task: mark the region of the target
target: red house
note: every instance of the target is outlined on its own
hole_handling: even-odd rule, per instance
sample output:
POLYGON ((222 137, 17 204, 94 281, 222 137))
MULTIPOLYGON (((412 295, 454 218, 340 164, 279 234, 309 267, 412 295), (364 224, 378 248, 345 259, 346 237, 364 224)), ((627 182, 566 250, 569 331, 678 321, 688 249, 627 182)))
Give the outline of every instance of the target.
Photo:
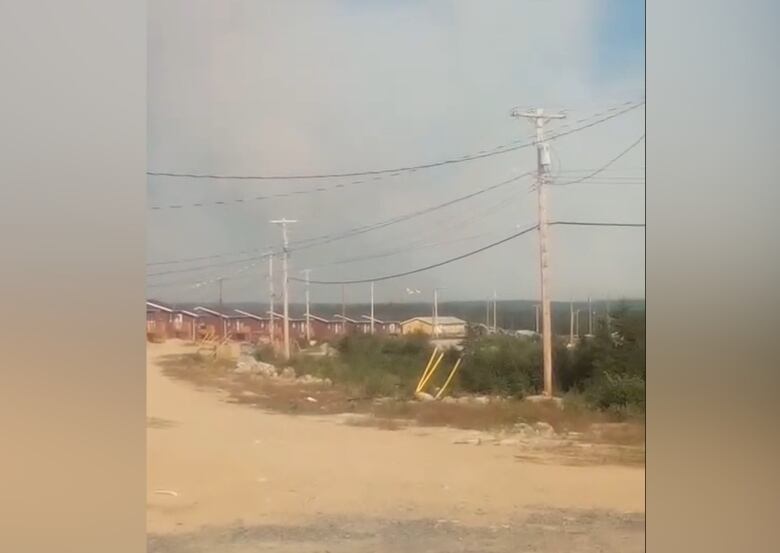
POLYGON ((365 320, 357 320, 337 314, 333 317, 343 324, 343 329, 342 333, 347 334, 370 334, 370 322, 365 320))
POLYGON ((244 339, 255 342, 263 336, 269 335, 270 327, 270 318, 238 309, 233 310, 237 315, 236 319, 239 321, 237 333, 245 337, 244 339))
POLYGON ((174 308, 156 300, 146 300, 146 328, 147 336, 155 336, 159 338, 167 338, 169 333, 169 327, 173 320, 174 308))
POLYGON ((176 338, 187 340, 196 340, 197 336, 199 321, 199 314, 185 310, 176 310, 173 314, 173 318, 168 330, 176 338))
POLYGON ((196 306, 193 311, 199 315, 198 335, 211 333, 219 338, 223 338, 229 335, 234 329, 235 324, 232 322, 233 316, 229 314, 201 306, 196 306))
MULTIPOLYGON (((383 321, 374 317, 374 332, 383 334, 392 335, 400 334, 401 330, 399 321, 383 321)), ((366 314, 361 317, 368 321, 369 329, 370 330, 371 317, 366 314)))

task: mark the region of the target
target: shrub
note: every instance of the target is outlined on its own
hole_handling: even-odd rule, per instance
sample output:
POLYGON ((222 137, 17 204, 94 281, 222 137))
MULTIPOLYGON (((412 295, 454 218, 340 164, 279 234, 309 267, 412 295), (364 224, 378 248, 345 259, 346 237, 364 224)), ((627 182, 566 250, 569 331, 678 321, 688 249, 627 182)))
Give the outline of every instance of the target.
POLYGON ((541 379, 540 370, 540 353, 538 345, 533 342, 517 337, 498 335, 480 337, 473 337, 467 340, 464 349, 464 358, 458 381, 459 387, 465 391, 475 393, 489 393, 516 396, 520 397, 534 393, 539 389, 541 379))
POLYGON ((590 382, 585 391, 585 396, 592 405, 602 409, 623 409, 635 407, 644 412, 645 402, 645 380, 638 376, 629 374, 619 374, 608 372, 601 372, 590 382))

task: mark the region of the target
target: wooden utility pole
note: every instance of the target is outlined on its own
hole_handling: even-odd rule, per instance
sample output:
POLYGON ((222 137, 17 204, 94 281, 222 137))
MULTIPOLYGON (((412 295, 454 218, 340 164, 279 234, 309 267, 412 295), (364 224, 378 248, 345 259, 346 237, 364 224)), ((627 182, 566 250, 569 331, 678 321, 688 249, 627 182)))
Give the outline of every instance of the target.
POLYGON ((294 220, 280 219, 271 221, 272 224, 280 225, 282 230, 283 250, 282 264, 283 274, 283 315, 284 319, 283 330, 284 348, 283 352, 285 360, 289 360, 290 356, 289 318, 289 286, 288 269, 289 253, 288 242, 287 225, 298 222, 294 220))
POLYGON ((565 119, 565 114, 546 114, 541 107, 531 111, 523 112, 513 109, 512 116, 533 120, 536 130, 537 164, 538 226, 540 260, 540 270, 542 325, 544 388, 544 395, 551 398, 553 394, 552 368, 552 339, 551 306, 549 287, 548 266, 548 224, 546 198, 546 187, 550 177, 551 160, 549 146, 544 139, 544 125, 552 119, 565 119))
POLYGON ((306 281, 305 288, 305 292, 306 312, 305 316, 306 322, 306 340, 308 345, 311 340, 310 317, 310 275, 311 269, 306 269, 302 272, 304 272, 306 281))
POLYGON ((370 298, 371 302, 370 309, 370 315, 371 319, 370 324, 370 333, 373 335, 375 332, 374 306, 374 282, 371 282, 371 288, 370 298))
POLYGON ((269 284, 269 318, 270 316, 269 336, 272 348, 275 348, 275 330, 274 307, 274 285, 273 262, 274 256, 273 252, 270 252, 269 257, 269 266, 268 268, 269 272, 268 276, 269 284))
POLYGON ((569 342, 570 346, 573 346, 574 342, 574 313, 573 302, 570 302, 570 333, 569 342))
POLYGON ((497 331, 497 293, 494 289, 493 298, 493 319, 492 317, 493 332, 496 333, 497 331))

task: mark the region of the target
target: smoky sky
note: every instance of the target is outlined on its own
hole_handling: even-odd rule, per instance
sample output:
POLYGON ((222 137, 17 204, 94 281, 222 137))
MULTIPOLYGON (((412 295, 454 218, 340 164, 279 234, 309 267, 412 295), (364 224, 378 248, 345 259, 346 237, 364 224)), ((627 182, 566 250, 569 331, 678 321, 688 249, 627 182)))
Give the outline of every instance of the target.
MULTIPOLYGON (((641 100, 645 91, 642 56, 605 56, 605 48, 621 48, 621 41, 604 41, 621 21, 609 16, 612 2, 590 0, 462 2, 350 1, 304 2, 168 0, 149 4, 148 65, 148 167, 150 171, 233 174, 304 174, 359 171, 407 166, 458 157, 531 136, 531 123, 508 116, 514 106, 566 110, 569 124, 630 100, 641 100)), ((214 301, 218 294, 216 284, 197 285, 223 276, 225 301, 266 301, 268 284, 266 262, 240 263, 280 244, 280 231, 268 220, 284 217, 300 221, 289 228, 291 241, 320 236, 378 222, 436 205, 534 169, 537 157, 531 147, 484 159, 352 184, 355 179, 276 181, 223 181, 148 177, 148 206, 228 201, 228 205, 147 211, 147 257, 149 262, 257 250, 251 254, 147 268, 147 273, 192 267, 200 270, 148 277, 148 295, 172 301, 214 301), (325 186, 329 191, 237 203, 231 200, 310 190, 325 186), (230 261, 222 267, 203 266, 230 261)), ((343 240, 293 252, 290 263, 291 277, 310 267, 312 280, 362 279, 414 269, 475 249, 536 223, 536 197, 527 178, 441 210, 343 240)), ((554 300, 644 296, 644 233, 643 229, 552 227, 550 243, 551 291, 554 300)), ((410 287, 427 297, 439 286, 441 300, 484 299, 495 291, 500 299, 533 299, 539 295, 538 243, 533 233, 475 256, 428 272, 376 284, 376 301, 401 301, 410 287)), ((550 220, 644 222, 644 146, 643 142, 592 182, 551 188, 548 195, 550 220)), ((644 134, 643 106, 615 119, 552 141, 553 169, 557 183, 595 170, 644 134)), ((340 301, 341 286, 312 286, 312 301, 340 301)), ((368 284, 347 286, 347 301, 367 301, 368 284)), ((292 282, 293 301, 302 299, 302 285, 292 282)))

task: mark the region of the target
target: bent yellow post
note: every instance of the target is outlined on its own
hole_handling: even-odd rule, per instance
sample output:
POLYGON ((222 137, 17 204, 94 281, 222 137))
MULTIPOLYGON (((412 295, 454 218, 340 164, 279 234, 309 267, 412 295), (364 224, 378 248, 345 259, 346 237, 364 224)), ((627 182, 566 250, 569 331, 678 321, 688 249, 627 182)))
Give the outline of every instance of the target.
POLYGON ((421 386, 423 382, 427 376, 429 371, 438 352, 438 347, 435 347, 429 360, 424 370, 424 371, 419 380, 416 388, 416 392, 419 392, 421 390, 421 386))
POLYGON ((462 358, 459 358, 453 368, 450 374, 442 387, 436 395, 434 399, 439 399, 442 395, 450 383, 460 365, 462 358))
POLYGON ((423 391, 426 386, 438 367, 444 356, 444 352, 442 352, 434 364, 431 368, 427 376, 420 386, 419 392, 423 391))

